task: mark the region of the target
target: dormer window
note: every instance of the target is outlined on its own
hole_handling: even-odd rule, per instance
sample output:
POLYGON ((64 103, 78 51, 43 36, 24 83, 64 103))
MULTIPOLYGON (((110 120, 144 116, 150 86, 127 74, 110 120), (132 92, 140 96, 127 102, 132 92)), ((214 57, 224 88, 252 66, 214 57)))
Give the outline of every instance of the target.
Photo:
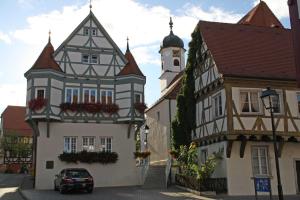
POLYGON ((89 63, 89 54, 82 54, 82 63, 89 63))
POLYGON ((98 64, 98 55, 96 54, 82 54, 82 63, 91 64, 98 64))
POLYGON ((88 36, 89 34, 89 28, 84 28, 84 32, 83 30, 84 34, 84 35, 88 36))
POLYGON ((91 28, 85 27, 83 31, 83 33, 85 36, 89 36, 91 33, 91 36, 97 36, 97 29, 95 28, 91 28))
POLYGON ((92 54, 91 57, 91 64, 98 64, 98 56, 94 54, 92 54))
POLYGON ((93 36, 97 36, 97 29, 96 28, 92 28, 91 31, 91 35, 93 36))

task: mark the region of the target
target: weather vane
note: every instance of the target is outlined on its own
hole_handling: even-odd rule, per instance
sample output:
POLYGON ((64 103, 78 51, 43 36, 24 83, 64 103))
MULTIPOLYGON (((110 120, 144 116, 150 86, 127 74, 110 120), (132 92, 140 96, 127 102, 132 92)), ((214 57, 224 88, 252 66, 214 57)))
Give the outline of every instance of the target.
POLYGON ((90 5, 89 6, 91 11, 92 7, 92 0, 90 0, 90 5))

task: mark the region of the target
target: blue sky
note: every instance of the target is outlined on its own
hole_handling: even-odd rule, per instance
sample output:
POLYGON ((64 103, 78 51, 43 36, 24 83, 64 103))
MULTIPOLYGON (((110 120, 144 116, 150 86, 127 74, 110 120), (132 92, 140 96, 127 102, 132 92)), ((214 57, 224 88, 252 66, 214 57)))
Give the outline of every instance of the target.
MULTIPOLYGON (((257 0, 146 0, 92 0, 94 14, 124 53, 126 42, 126 37, 129 36, 131 49, 143 73, 147 76, 146 93, 145 95, 147 104, 150 105, 158 99, 160 94, 159 82, 160 68, 160 57, 159 52, 160 43, 169 32, 168 22, 171 15, 173 17, 174 27, 174 32, 185 41, 185 48, 190 38, 190 34, 198 21, 202 20, 235 23, 260 1, 257 0)), ((30 68, 47 42, 49 29, 51 29, 54 48, 57 48, 60 44, 84 18, 88 15, 89 9, 89 0, 1 0, 0 5, 0 56, 1 60, 0 77, 0 114, 7 105, 26 105, 26 80, 23 73, 30 68)), ((288 11, 286 0, 265 0, 265 1, 284 25, 285 27, 289 27, 288 11)))

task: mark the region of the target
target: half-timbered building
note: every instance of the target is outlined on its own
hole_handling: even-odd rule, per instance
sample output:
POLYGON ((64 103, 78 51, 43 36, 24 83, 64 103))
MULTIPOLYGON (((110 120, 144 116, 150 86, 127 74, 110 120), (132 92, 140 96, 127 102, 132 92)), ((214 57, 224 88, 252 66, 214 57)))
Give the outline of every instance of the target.
POLYGON ((133 154, 135 150, 135 141, 134 137, 135 131, 144 121, 144 115, 140 107, 143 107, 144 97, 144 86, 147 79, 140 70, 127 44, 127 49, 124 55, 91 11, 87 16, 55 51, 52 45, 50 39, 34 64, 25 74, 27 81, 27 99, 26 120, 34 128, 36 158, 35 185, 37 189, 48 189, 53 188, 54 176, 67 167, 78 167, 85 168, 93 175, 95 187, 134 185, 139 185, 139 172, 133 154), (84 162, 75 163, 63 161, 58 157, 63 153, 77 153, 83 151, 96 151, 115 152, 118 156, 116 163, 105 164, 84 162))
POLYGON ((254 188, 253 177, 267 177, 271 178, 272 192, 277 194, 277 181, 273 143, 270 112, 264 108, 260 95, 267 86, 273 88, 279 95, 279 103, 274 111, 277 146, 279 150, 279 161, 282 184, 284 194, 295 194, 300 192, 300 118, 300 91, 295 81, 299 78, 299 37, 300 20, 298 11, 300 0, 289 1, 292 29, 284 28, 263 0, 236 24, 200 21, 196 28, 200 31, 203 41, 200 54, 204 60, 195 67, 195 94, 197 99, 196 110, 196 131, 192 135, 193 140, 199 144, 199 155, 201 162, 205 162, 208 156, 219 151, 223 151, 224 155, 212 176, 227 179, 228 195, 254 195, 254 188))

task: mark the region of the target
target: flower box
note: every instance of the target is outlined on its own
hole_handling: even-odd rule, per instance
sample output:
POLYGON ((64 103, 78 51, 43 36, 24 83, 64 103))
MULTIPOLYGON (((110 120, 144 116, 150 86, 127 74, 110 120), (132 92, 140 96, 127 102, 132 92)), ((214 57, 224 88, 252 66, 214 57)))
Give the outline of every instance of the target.
POLYGON ((147 109, 147 107, 145 103, 135 103, 134 106, 135 109, 142 114, 144 113, 145 109, 147 109))
POLYGON ((103 104, 103 109, 102 109, 104 113, 107 113, 111 115, 112 114, 114 114, 118 112, 119 110, 119 106, 116 104, 103 104))
POLYGON ((151 153, 148 151, 144 152, 134 152, 134 157, 135 159, 140 158, 144 159, 148 157, 148 155, 149 157, 151 153))
POLYGON ((64 161, 68 163, 79 163, 77 162, 86 163, 92 163, 109 164, 116 163, 118 159, 118 154, 115 152, 107 152, 103 151, 99 152, 94 152, 80 151, 82 152, 67 153, 65 152, 59 155, 58 158, 62 161, 64 161))
POLYGON ((46 106, 47 102, 47 99, 43 98, 37 98, 30 100, 28 103, 29 110, 30 109, 34 111, 40 110, 41 109, 46 106))

